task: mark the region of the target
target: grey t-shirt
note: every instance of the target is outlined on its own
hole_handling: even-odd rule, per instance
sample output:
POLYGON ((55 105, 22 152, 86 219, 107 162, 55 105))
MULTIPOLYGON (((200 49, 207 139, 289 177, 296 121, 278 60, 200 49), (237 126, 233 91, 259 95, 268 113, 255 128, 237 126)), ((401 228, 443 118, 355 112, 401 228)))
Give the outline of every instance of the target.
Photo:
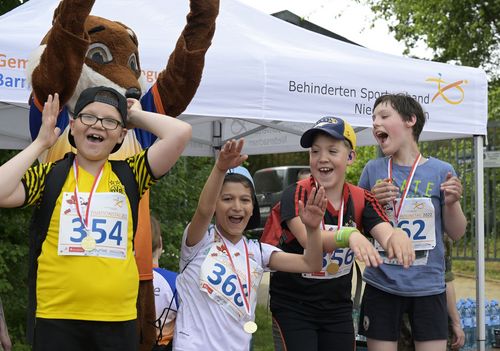
MULTIPOLYGON (((400 296, 428 296, 443 293, 445 289, 444 273, 445 269, 443 234, 442 209, 444 202, 444 195, 440 190, 440 186, 446 179, 448 172, 457 175, 451 165, 435 158, 430 158, 425 162, 417 167, 408 192, 407 198, 430 198, 434 209, 436 246, 428 254, 427 263, 423 265, 414 265, 407 269, 399 265, 383 264, 377 268, 366 267, 363 278, 365 282, 381 290, 400 296)), ((369 161, 363 171, 359 183, 360 187, 370 190, 378 181, 388 178, 388 157, 369 161)), ((399 187, 401 196, 411 168, 408 166, 400 166, 393 163, 392 172, 393 184, 399 187)))

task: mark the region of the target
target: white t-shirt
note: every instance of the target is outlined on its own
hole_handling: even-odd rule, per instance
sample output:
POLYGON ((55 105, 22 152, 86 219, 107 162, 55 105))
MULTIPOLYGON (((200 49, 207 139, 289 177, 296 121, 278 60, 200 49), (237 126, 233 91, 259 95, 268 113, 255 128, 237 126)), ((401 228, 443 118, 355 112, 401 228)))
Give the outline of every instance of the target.
POLYGON ((156 318, 162 320, 162 323, 167 323, 175 319, 178 307, 176 298, 174 298, 174 291, 172 286, 175 290, 177 273, 160 268, 153 268, 153 279, 155 302, 156 318))
POLYGON ((178 308, 178 299, 175 292, 176 288, 176 283, 177 273, 160 268, 154 266, 153 271, 153 279, 156 314, 156 320, 155 322, 157 334, 157 339, 160 335, 160 328, 161 330, 161 336, 159 343, 163 345, 170 343, 173 337, 174 323, 178 308))
MULTIPOLYGON (((214 226, 210 226, 202 239, 197 245, 190 247, 186 246, 187 227, 184 233, 182 241, 180 267, 181 273, 177 279, 177 287, 180 300, 175 328, 173 349, 179 351, 194 350, 215 350, 240 351, 249 349, 251 334, 246 333, 243 328, 245 321, 236 319, 204 291, 200 289, 201 283, 200 274, 207 255, 216 243, 216 231, 214 226)), ((235 245, 226 239, 225 242, 230 250, 236 270, 246 272, 244 239, 247 243, 249 260, 261 273, 257 275, 254 269, 251 273, 253 281, 252 286, 258 286, 262 277, 262 268, 267 271, 271 253, 281 250, 271 245, 263 244, 259 245, 258 241, 243 238, 235 245)), ((233 279, 223 289, 230 293, 227 297, 232 302, 241 289, 239 283, 233 279)), ((251 289, 249 299, 251 314, 248 319, 255 320, 255 313, 257 289, 251 289)), ((246 275, 241 273, 239 277, 242 284, 246 286, 246 275)), ((232 272, 232 267, 225 264, 223 269, 232 272)), ((221 276, 221 283, 227 282, 227 276, 221 276)), ((217 277, 218 269, 212 277, 217 277)))

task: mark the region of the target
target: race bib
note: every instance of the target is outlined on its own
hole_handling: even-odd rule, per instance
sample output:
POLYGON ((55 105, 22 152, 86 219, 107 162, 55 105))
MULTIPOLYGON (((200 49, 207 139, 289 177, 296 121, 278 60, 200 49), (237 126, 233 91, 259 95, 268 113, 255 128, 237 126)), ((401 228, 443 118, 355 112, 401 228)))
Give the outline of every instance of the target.
MULTIPOLYGON (((59 231, 58 250, 58 255, 85 256, 89 256, 115 258, 125 259, 127 254, 128 236, 128 209, 126 196, 119 193, 93 193, 92 204, 90 211, 87 232, 76 210, 74 193, 66 192, 62 196, 59 231), (91 250, 84 244, 87 239, 91 239, 95 247, 91 250), (87 235, 91 238, 86 239, 87 235)), ((86 213, 88 193, 80 193, 79 203, 81 209, 81 213, 86 213)))
MULTIPOLYGON (((241 289, 248 299, 248 287, 246 279, 246 261, 244 253, 232 248, 231 252, 234 257, 234 263, 236 268, 236 272, 233 271, 228 257, 225 252, 225 248, 222 242, 216 240, 211 247, 201 267, 200 274, 200 289, 206 293, 209 297, 223 308, 230 315, 238 321, 246 321, 251 320, 251 316, 247 313, 242 295, 241 289), (238 280, 238 275, 241 282, 241 287, 238 280)), ((257 290, 261 280, 263 272, 263 268, 252 259, 249 259, 250 266, 251 282, 252 282, 250 298, 249 302, 250 306, 255 306, 257 299, 257 290)))
MULTIPOLYGON (((435 216, 435 210, 431 198, 406 198, 404 205, 401 211, 398 223, 395 223, 394 209, 390 207, 385 210, 392 225, 399 228, 405 232, 412 241, 413 247, 416 253, 416 259, 413 265, 427 265, 428 251, 434 249, 436 245, 435 216)), ((390 259, 387 257, 381 245, 375 239, 375 247, 380 253, 385 264, 398 264, 396 258, 390 259)), ((396 199, 396 208, 398 207, 401 199, 396 199)))
MULTIPOLYGON (((302 278, 315 279, 332 279, 340 277, 350 273, 354 260, 354 252, 349 248, 339 248, 332 252, 326 253, 323 254, 323 265, 322 270, 318 272, 308 273, 302 273, 302 278)), ((332 231, 337 230, 337 225, 325 225, 325 230, 332 231)))
MULTIPOLYGON (((424 250, 420 251, 415 251, 415 257, 416 255, 415 261, 411 264, 415 266, 422 265, 426 265, 428 260, 429 250, 424 250)), ((379 253, 383 261, 383 263, 388 264, 397 265, 401 265, 398 261, 396 257, 392 258, 393 259, 388 258, 386 252, 384 251, 379 251, 379 253)))

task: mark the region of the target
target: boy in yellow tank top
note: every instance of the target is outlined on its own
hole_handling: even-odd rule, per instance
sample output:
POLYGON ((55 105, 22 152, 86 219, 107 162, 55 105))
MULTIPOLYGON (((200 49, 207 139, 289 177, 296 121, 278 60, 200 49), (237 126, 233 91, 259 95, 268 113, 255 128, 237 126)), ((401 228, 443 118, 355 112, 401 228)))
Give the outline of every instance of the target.
MULTIPOLYGON (((136 304, 139 278, 133 254, 133 227, 130 203, 124 186, 111 167, 108 156, 120 147, 128 128, 141 128, 158 136, 157 142, 149 148, 125 160, 134 175, 140 196, 173 166, 191 137, 191 125, 179 120, 161 117, 155 113, 142 111, 137 100, 127 99, 112 88, 97 87, 84 90, 78 99, 70 126, 69 140, 77 152, 55 205, 38 261, 36 288, 36 317, 34 350, 136 350, 138 345, 136 329, 136 304)), ((56 126, 59 104, 58 93, 48 97, 43 109, 42 124, 38 137, 25 149, 0 167, 0 207, 38 206, 44 193, 46 176, 55 163, 32 165, 35 160, 57 140, 60 130, 56 126)))

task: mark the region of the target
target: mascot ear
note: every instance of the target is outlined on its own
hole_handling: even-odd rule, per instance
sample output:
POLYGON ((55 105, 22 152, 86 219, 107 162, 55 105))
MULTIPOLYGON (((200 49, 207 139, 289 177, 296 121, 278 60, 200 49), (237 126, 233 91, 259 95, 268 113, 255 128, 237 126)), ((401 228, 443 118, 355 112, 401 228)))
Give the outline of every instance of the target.
POLYGON ((52 25, 54 25, 56 21, 56 19, 58 16, 61 10, 62 2, 60 2, 56 9, 55 8, 52 21, 52 25))
POLYGON ((118 21, 114 21, 114 22, 123 27, 127 31, 130 36, 132 40, 136 47, 137 45, 138 47, 138 39, 135 32, 129 27, 122 23, 118 21))

